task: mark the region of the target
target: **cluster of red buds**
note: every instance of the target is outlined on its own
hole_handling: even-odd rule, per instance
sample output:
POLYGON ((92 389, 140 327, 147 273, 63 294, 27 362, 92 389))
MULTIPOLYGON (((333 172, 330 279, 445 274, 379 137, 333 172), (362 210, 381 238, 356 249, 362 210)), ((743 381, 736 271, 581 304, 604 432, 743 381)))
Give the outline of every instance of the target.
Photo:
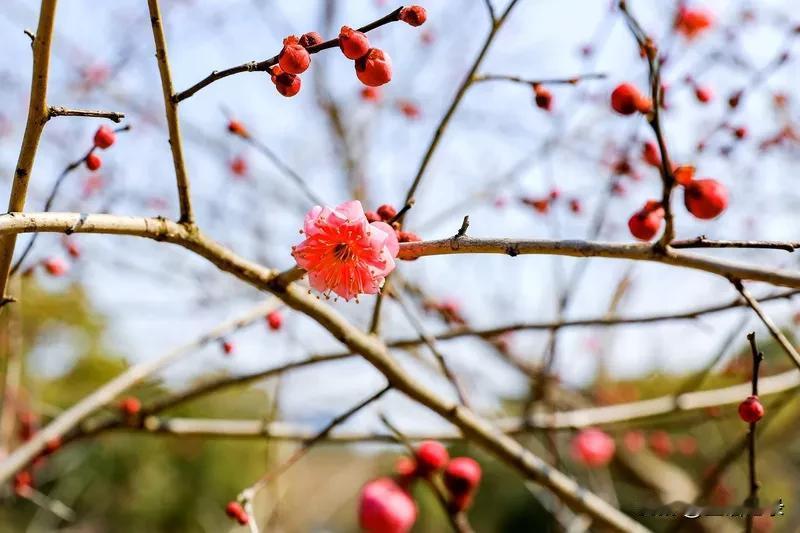
POLYGON ((361 528, 370 533, 403 533, 412 529, 417 517, 417 506, 409 492, 411 484, 418 479, 425 479, 435 484, 441 481, 445 488, 448 507, 450 512, 455 513, 465 511, 471 506, 482 476, 481 467, 474 459, 467 457, 450 458, 449 454, 444 445, 436 441, 425 441, 418 446, 413 457, 400 457, 395 467, 395 478, 383 477, 368 482, 360 492, 358 517, 361 528))
MULTIPOLYGON (((673 175, 676 183, 684 188, 684 204, 689 213, 701 220, 709 220, 717 217, 726 209, 728 202, 728 193, 726 187, 717 180, 710 178, 694 179, 695 168, 690 166, 681 166, 673 169, 673 175)), ((661 202, 654 200, 648 200, 642 208, 631 216, 628 223, 631 234, 639 240, 648 241, 654 238, 658 232, 664 219, 665 213, 661 202)))
POLYGON ((94 135, 93 144, 91 149, 84 159, 84 163, 89 170, 94 171, 98 170, 102 165, 102 160, 99 155, 95 152, 97 148, 103 150, 107 149, 113 145, 116 139, 116 135, 114 131, 106 126, 100 126, 94 135))
MULTIPOLYGON (((347 26, 342 26, 338 38, 339 48, 348 59, 353 60, 357 78, 367 87, 377 87, 388 83, 392 77, 392 63, 388 53, 380 49, 372 47, 366 34, 347 26)), ((298 37, 293 35, 285 38, 282 49, 278 56, 278 64, 270 69, 271 79, 280 94, 287 97, 297 95, 301 88, 301 80, 299 76, 308 69, 311 63, 310 48, 323 43, 322 37, 316 32, 310 32, 298 37)), ((399 19, 413 26, 421 26, 428 16, 422 6, 410 6, 401 9, 399 19)))
MULTIPOLYGON (((521 197, 520 201, 525 205, 532 207, 537 213, 545 215, 549 213, 552 206, 556 201, 560 200, 562 196, 561 191, 557 188, 552 188, 546 196, 542 197, 521 197)), ((580 214, 583 210, 582 202, 577 198, 571 198, 568 202, 568 206, 571 212, 575 214, 580 214)))
MULTIPOLYGON (((41 260, 40 264, 47 274, 54 277, 60 277, 69 272, 70 266, 63 258, 56 256, 50 256, 41 260)), ((74 260, 80 259, 81 254, 81 250, 75 240, 65 236, 61 241, 64 249, 69 257, 74 260)), ((31 270, 26 270, 26 273, 31 272, 31 270)))
MULTIPOLYGON (((34 485, 34 470, 44 465, 48 457, 60 449, 62 445, 62 439, 58 436, 47 441, 43 449, 31 462, 28 466, 16 473, 12 482, 12 487, 15 493, 20 496, 27 496, 34 485)), ((38 418, 33 412, 25 411, 18 414, 18 437, 21 441, 25 442, 31 439, 38 431, 38 418)))
POLYGON ((400 224, 395 219, 398 213, 395 207, 389 204, 383 204, 374 211, 367 211, 365 215, 369 223, 381 221, 390 225, 394 229, 399 243, 414 242, 418 242, 422 240, 416 233, 402 230, 400 224))
POLYGON ((637 453, 643 450, 647 446, 652 452, 661 457, 664 458, 672 454, 675 449, 684 456, 692 456, 697 452, 698 444, 696 438, 690 435, 685 435, 677 437, 674 441, 670 434, 662 430, 651 431, 648 436, 644 431, 638 430, 629 430, 623 436, 622 441, 625 448, 632 453, 637 453))

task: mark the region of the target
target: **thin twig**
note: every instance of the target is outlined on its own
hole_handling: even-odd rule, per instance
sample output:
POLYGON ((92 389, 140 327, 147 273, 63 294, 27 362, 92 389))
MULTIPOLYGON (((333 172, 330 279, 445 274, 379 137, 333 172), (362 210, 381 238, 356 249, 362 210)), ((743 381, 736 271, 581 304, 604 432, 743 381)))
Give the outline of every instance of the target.
MULTIPOLYGON (((233 67, 218 71, 214 71, 204 79, 185 90, 175 94, 172 97, 172 101, 177 103, 186 99, 192 96, 200 90, 213 83, 219 80, 232 75, 245 72, 251 72, 266 71, 278 63, 278 55, 262 61, 253 61, 233 67)), ((399 21, 400 12, 402 8, 398 8, 385 16, 371 23, 361 27, 357 30, 365 33, 392 22, 399 21)), ((339 42, 337 37, 306 49, 311 55, 327 49, 337 47, 339 42)))
MULTIPOLYGON (((43 212, 49 212, 62 185, 71 172, 75 170, 79 167, 86 161, 90 154, 96 149, 92 146, 82 158, 74 160, 65 167, 55 182, 44 204, 43 212)), ((31 253, 40 234, 35 232, 12 267, 9 275, 12 276, 20 269, 26 259, 31 253)), ((130 130, 130 125, 113 130, 117 133, 130 130)))
POLYGON ((619 0, 619 8, 625 17, 629 27, 636 40, 639 47, 644 53, 648 63, 651 93, 652 109, 647 118, 648 123, 655 134, 661 157, 660 169, 663 183, 662 201, 665 217, 665 229, 659 243, 663 247, 667 246, 674 238, 674 224, 671 206, 671 195, 675 185, 675 180, 661 121, 660 110, 662 105, 663 95, 660 73, 661 66, 658 49, 654 42, 645 32, 629 10, 625 0, 619 0))
POLYGON ((276 167, 293 181, 307 198, 313 203, 317 205, 324 205, 325 203, 309 186, 305 179, 301 176, 277 155, 274 151, 261 141, 248 134, 241 136, 247 143, 254 147, 272 162, 276 167))
MULTIPOLYGON (((748 511, 746 521, 746 529, 747 533, 751 533, 753 528, 753 513, 758 504, 758 495, 759 483, 757 479, 756 468, 756 431, 757 423, 753 422, 749 424, 748 439, 748 455, 749 481, 750 491, 747 499, 748 511)), ((752 396, 758 396, 758 390, 759 368, 763 358, 763 354, 758 349, 755 338, 755 332, 752 332, 747 335, 751 348, 753 364, 752 377, 752 396)))
POLYGON ((738 248, 761 249, 769 249, 784 250, 788 252, 792 252, 800 247, 800 242, 790 241, 752 241, 744 240, 740 241, 734 240, 709 240, 704 236, 700 236, 693 239, 685 240, 675 240, 670 243, 670 247, 675 249, 696 248, 738 248))
POLYGON ((778 343, 796 366, 800 369, 800 354, 765 312, 756 299, 749 293, 740 280, 736 279, 731 279, 732 283, 769 331, 772 336, 778 343))
POLYGON ((408 209, 413 205, 416 191, 422 179, 446 129, 467 91, 474 82, 474 78, 498 32, 519 0, 511 0, 507 7, 499 18, 493 18, 494 23, 473 63, 440 121, 434 133, 413 180, 408 189, 403 204, 406 209, 396 217, 398 221, 402 222, 408 209))
POLYGON ((503 81, 532 86, 543 85, 575 85, 584 80, 605 79, 608 75, 604 73, 588 73, 570 77, 556 78, 529 79, 514 75, 492 74, 477 75, 473 78, 473 82, 477 83, 493 81, 503 81))
POLYGON ((469 405, 469 401, 463 386, 459 378, 451 369, 444 356, 439 350, 433 337, 428 334, 425 327, 412 310, 401 289, 399 289, 394 292, 395 298, 407 319, 436 359, 444 375, 452 385, 456 392, 460 402, 464 405, 469 405))
POLYGON ((494 25, 496 21, 496 17, 495 10, 493 5, 492 0, 484 0, 485 5, 490 19, 490 24, 494 25))
POLYGON ((240 501, 249 502, 253 500, 254 496, 270 482, 285 472, 293 465, 308 453, 313 446, 323 440, 330 434, 332 430, 346 421, 351 417, 386 394, 393 387, 388 384, 379 390, 342 413, 333 418, 328 424, 312 437, 304 441, 301 445, 287 460, 283 462, 277 467, 267 472, 252 485, 241 492, 238 498, 240 501))
POLYGON ((125 116, 125 113, 116 112, 95 110, 75 109, 58 106, 51 106, 49 109, 49 117, 66 116, 100 118, 106 118, 118 124, 125 116))

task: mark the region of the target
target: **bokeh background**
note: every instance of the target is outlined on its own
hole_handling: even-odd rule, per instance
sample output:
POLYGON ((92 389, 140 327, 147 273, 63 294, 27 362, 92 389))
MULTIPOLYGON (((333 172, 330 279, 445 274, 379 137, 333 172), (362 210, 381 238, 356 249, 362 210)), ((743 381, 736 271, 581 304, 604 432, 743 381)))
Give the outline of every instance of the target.
MULTIPOLYGON (((427 239, 453 235, 468 214, 470 235, 631 241, 625 222, 647 199, 661 196, 659 172, 641 161, 642 144, 653 136, 644 120, 615 115, 608 106, 608 94, 621 80, 647 87, 647 69, 621 16, 607 1, 522 0, 494 43, 479 72, 545 79, 603 72, 607 78, 547 87, 555 94, 551 113, 535 107, 527 85, 488 81, 473 86, 451 122, 407 217, 406 228, 427 239), (547 197, 555 187, 561 194, 543 214, 521 200, 547 197), (633 169, 620 174, 620 161, 633 169)), ((370 34, 371 41, 392 54, 395 75, 378 102, 365 100, 350 63, 335 50, 315 55, 298 97, 281 98, 264 73, 244 73, 217 82, 181 104, 180 113, 198 223, 215 238, 247 257, 282 270, 294 264, 289 253, 310 201, 263 149, 273 152, 331 206, 356 197, 368 208, 401 203, 434 130, 485 38, 489 27, 484 2, 429 0, 427 24, 418 29, 395 23, 370 34), (261 148, 227 133, 231 117, 244 123, 261 148)), ((631 1, 631 7, 665 53, 666 132, 672 158, 725 183, 731 192, 729 209, 716 221, 697 221, 675 199, 678 237, 796 240, 797 90, 798 19, 791 1, 690 2, 714 13, 714 28, 692 41, 673 32, 677 1, 631 1), (703 105, 694 95, 696 84, 710 88, 715 98, 703 105), (740 91, 742 103, 733 109, 727 99, 740 91), (742 140, 732 133, 739 126, 748 131, 742 140)), ((265 297, 179 248, 124 237, 72 236, 81 258, 69 258, 62 236, 42 234, 23 266, 18 334, 24 354, 18 407, 46 421, 128 366, 180 346, 265 297), (38 264, 55 256, 69 262, 69 274, 53 279, 38 264)), ((0 531, 218 531, 233 527, 221 511, 227 501, 291 451, 293 444, 249 440, 178 438, 120 433, 75 443, 48 461, 37 476, 37 489, 76 512, 69 522, 5 489, 0 504, 0 531)), ((80 168, 67 176, 53 210, 176 216, 177 200, 147 6, 134 0, 105 3, 73 0, 59 5, 49 95, 50 104, 122 111, 131 127, 104 156, 99 174, 80 168)), ((454 325, 430 309, 432 302, 450 302, 473 328, 568 318, 665 314, 733 300, 737 293, 727 281, 701 273, 659 265, 540 256, 442 256, 400 264, 414 310, 434 334, 454 325)), ((749 310, 741 308, 696 319, 608 328, 570 328, 558 332, 553 369, 560 393, 584 405, 633 401, 678 391, 688 376, 714 365, 703 389, 749 381, 746 332, 755 329, 768 356, 762 371, 769 375, 790 368, 749 310)), ((179 91, 217 69, 274 56, 284 36, 315 30, 331 38, 343 24, 360 26, 398 7, 382 1, 173 0, 162 3, 174 79, 179 91)), ((547 456, 550 438, 564 454, 562 468, 625 509, 698 490, 707 472, 747 430, 731 407, 608 427, 621 449, 609 470, 589 471, 569 458, 569 431, 525 435, 526 446, 547 456), (626 453, 621 438, 630 430, 666 431, 674 449, 626 453), (641 478, 645 471, 658 472, 664 488, 641 478)), ((256 503, 257 517, 267 531, 352 531, 358 487, 370 478, 390 472, 400 447, 383 444, 321 445, 279 480, 256 503)), ((358 358, 349 358, 209 397, 169 413, 184 416, 286 420, 313 429, 382 386, 382 376, 358 358)), ((316 354, 340 351, 337 343, 308 319, 285 310, 283 329, 272 333, 261 320, 228 338, 236 352, 226 357, 216 342, 199 349, 136 392, 146 401, 210 376, 252 372, 316 354)), ((531 389, 530 379, 507 359, 538 365, 549 349, 549 331, 518 331, 503 338, 505 355, 493 344, 467 336, 439 345, 482 414, 495 418, 522 412, 531 389)), ((6 0, 0 8, 0 174, 8 191, 27 112, 31 43, 22 30, 35 26, 39 7, 32 1, 6 0)), ((560 508, 548 495, 469 446, 455 443, 453 451, 479 457, 487 475, 471 515, 477 531, 557 531, 560 508)), ((756 524, 764 530, 796 531, 800 526, 793 499, 800 487, 795 404, 790 393, 768 400, 776 416, 760 437, 759 467, 764 501, 784 498, 788 516, 756 524)), ((47 125, 33 175, 27 209, 40 211, 63 167, 86 154, 99 120, 59 118, 47 125)), ((441 419, 391 392, 340 429, 385 432, 377 415, 384 412, 406 431, 440 430, 441 419)), ((740 456, 707 495, 707 502, 739 503, 747 496, 746 459, 740 456)), ((430 369, 430 354, 423 348, 392 351, 419 380, 452 397, 450 384, 430 369)), ((795 256, 780 250, 705 252, 775 268, 797 267, 795 256)), ((389 340, 417 334, 398 305, 390 299, 384 305, 382 332, 389 340)), ((441 531, 447 525, 432 496, 418 487, 421 517, 414 531, 441 531)), ((374 299, 331 303, 364 329, 369 325, 374 299)), ((797 307, 789 298, 769 303, 769 312, 791 337, 797 307)), ((679 527, 738 530, 740 522, 705 520, 679 527)), ((653 519, 647 525, 661 531, 671 524, 653 519)), ((6 351, 16 342, 11 333, 2 340, 6 351)), ((773 289, 753 285, 759 297, 773 289)))

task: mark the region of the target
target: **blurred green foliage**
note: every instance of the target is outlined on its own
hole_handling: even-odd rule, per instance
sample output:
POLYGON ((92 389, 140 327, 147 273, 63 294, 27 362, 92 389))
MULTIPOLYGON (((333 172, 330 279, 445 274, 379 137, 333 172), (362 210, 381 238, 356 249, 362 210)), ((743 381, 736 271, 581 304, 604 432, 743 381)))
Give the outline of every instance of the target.
MULTIPOLYGON (((72 524, 13 494, 8 486, 0 492, 0 533, 24 531, 139 532, 214 532, 238 529, 223 513, 224 504, 289 453, 294 445, 246 440, 222 440, 144 435, 119 431, 69 444, 35 470, 35 486, 41 492, 73 509, 77 518, 72 524)), ((21 405, 28 405, 48 419, 123 371, 128 365, 105 344, 105 322, 91 307, 81 289, 75 285, 60 292, 47 291, 28 280, 20 306, 26 358, 39 357, 37 349, 66 334, 73 352, 66 368, 54 375, 32 372, 33 360, 26 368, 21 405)), ((356 531, 356 503, 359 486, 374 476, 390 475, 399 448, 378 447, 378 453, 365 453, 364 448, 321 444, 258 498, 255 510, 263 531, 356 531)), ((516 474, 468 444, 454 444, 450 455, 471 455, 481 462, 485 475, 470 515, 475 531, 522 532, 560 531, 551 515, 549 495, 523 481, 516 474)), ((773 523, 774 531, 794 531, 799 518, 790 505, 800 486, 800 445, 796 444, 798 403, 790 397, 770 397, 765 404, 774 418, 759 436, 759 476, 762 480, 762 502, 769 504, 781 496, 787 504, 788 516, 773 523)), ((696 453, 675 452, 661 459, 651 452, 653 469, 672 464, 698 487, 709 465, 714 465, 747 430, 735 416, 735 405, 718 410, 668 416, 636 423, 637 430, 665 429, 673 440, 692 437, 699 445, 696 453)), ((554 442, 562 454, 560 468, 593 490, 617 498, 621 507, 629 511, 645 505, 659 505, 656 489, 643 483, 626 462, 622 436, 635 426, 620 424, 607 429, 617 442, 618 456, 608 470, 590 471, 573 461, 569 454, 571 431, 560 432, 550 437, 538 431, 521 439, 539 455, 547 456, 554 442)), ((209 418, 267 418, 272 411, 270 396, 259 387, 231 389, 176 408, 169 415, 209 418)), ((688 377, 659 375, 625 383, 602 380, 588 393, 596 403, 615 403, 675 393, 688 377)), ((413 491, 420 508, 416 533, 447 531, 449 526, 440 505, 425 484, 417 483, 413 491)), ((748 379, 749 353, 743 351, 720 372, 707 376, 702 389, 741 383, 748 379)), ((746 455, 741 455, 723 478, 725 503, 738 504, 747 496, 746 455)), ((765 369, 770 374, 789 368, 776 345, 764 341, 765 369)), ((150 381, 133 392, 144 401, 169 393, 162 384, 150 381)), ((656 531, 666 531, 670 523, 654 518, 645 522, 656 531)), ((509 414, 521 411, 520 401, 508 398, 506 407, 509 414)), ((705 503, 721 503, 719 491, 713 491, 705 503)), ((680 531, 701 530, 695 521, 680 531)))

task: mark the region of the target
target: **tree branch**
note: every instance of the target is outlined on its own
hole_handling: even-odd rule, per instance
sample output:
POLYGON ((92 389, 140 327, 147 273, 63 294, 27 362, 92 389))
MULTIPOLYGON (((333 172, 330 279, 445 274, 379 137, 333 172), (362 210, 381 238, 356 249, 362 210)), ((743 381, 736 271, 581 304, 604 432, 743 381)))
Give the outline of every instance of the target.
POLYGON ((800 354, 794 347, 761 307, 757 300, 756 301, 739 280, 733 278, 732 282, 736 288, 748 304, 767 328, 772 336, 778 343, 789 357, 795 366, 800 370, 800 354))
MULTIPOLYGON (((199 91, 216 81, 235 74, 246 72, 266 71, 278 63, 278 55, 262 61, 253 61, 219 71, 214 71, 204 79, 185 90, 175 94, 172 97, 173 102, 178 103, 192 96, 199 91)), ((398 21, 402 7, 395 10, 383 17, 371 23, 361 27, 357 30, 365 33, 392 22, 398 21)), ((311 47, 307 49, 310 54, 314 54, 327 49, 333 48, 338 46, 338 37, 311 47)))
POLYGON ((492 16, 492 24, 491 29, 484 42, 482 47, 456 93, 448 108, 440 121, 434 133, 414 178, 407 191, 404 203, 405 208, 397 218, 401 223, 409 207, 414 204, 416 191, 450 121, 470 86, 474 83, 476 74, 497 34, 513 9, 517 4, 519 0, 512 0, 499 18, 492 16))
MULTIPOLYGON (((49 117, 49 110, 46 102, 48 82, 51 44, 57 4, 57 0, 42 0, 40 10, 36 36, 32 43, 33 54, 32 77, 27 120, 11 190, 8 207, 8 212, 20 212, 24 210, 29 182, 41 134, 49 117)), ((0 298, 6 298, 6 288, 17 236, 12 234, 0 237, 0 298)))
POLYGON ((180 209, 180 222, 190 224, 194 223, 190 194, 190 184, 185 165, 178 115, 177 102, 172 100, 173 82, 167 52, 167 45, 158 0, 148 0, 148 4, 158 65, 162 88, 170 145, 176 177, 180 209))
POLYGON ((255 320, 259 319, 277 306, 276 299, 272 298, 266 302, 260 304, 238 318, 219 325, 200 337, 155 359, 142 362, 130 368, 63 412, 49 424, 0 462, 0 483, 4 481, 31 462, 45 447, 49 441, 62 437, 75 428, 85 419, 109 403, 126 390, 168 365, 193 352, 198 348, 255 320))
POLYGON ((66 116, 100 118, 106 118, 118 124, 125 116, 125 113, 116 112, 67 108, 60 106, 51 106, 48 110, 49 117, 66 116))

